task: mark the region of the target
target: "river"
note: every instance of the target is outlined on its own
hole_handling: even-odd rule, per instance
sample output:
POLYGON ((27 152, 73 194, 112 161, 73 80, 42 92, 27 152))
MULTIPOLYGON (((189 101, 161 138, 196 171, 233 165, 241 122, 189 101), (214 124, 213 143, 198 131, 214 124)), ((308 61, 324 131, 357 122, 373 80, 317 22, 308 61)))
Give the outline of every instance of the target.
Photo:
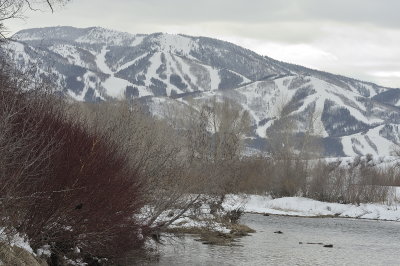
POLYGON ((239 239, 238 246, 229 247, 204 245, 196 241, 190 236, 169 242, 160 248, 160 260, 152 265, 161 265, 165 266, 178 265, 304 265, 400 265, 400 222, 377 221, 337 218, 307 218, 280 216, 265 216, 253 214, 247 214, 242 217, 241 222, 258 231, 250 236, 239 239), (317 244, 308 244, 306 243, 319 243, 332 244, 333 248, 327 248, 317 244), (279 230, 284 234, 273 233, 279 230))

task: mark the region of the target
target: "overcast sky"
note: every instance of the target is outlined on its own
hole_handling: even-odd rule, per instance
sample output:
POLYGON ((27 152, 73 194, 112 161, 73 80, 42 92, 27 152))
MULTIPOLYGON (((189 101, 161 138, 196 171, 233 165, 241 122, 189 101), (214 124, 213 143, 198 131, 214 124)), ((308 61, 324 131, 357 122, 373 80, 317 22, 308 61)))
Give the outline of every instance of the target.
POLYGON ((26 20, 8 21, 7 26, 11 33, 26 28, 64 25, 80 27, 99 26, 132 33, 150 33, 157 32, 182 33, 190 35, 214 37, 232 42, 276 59, 373 82, 387 86, 400 88, 400 0, 203 0, 199 1, 191 0, 74 0, 62 8, 57 8, 54 14, 46 10, 26 13, 26 20))

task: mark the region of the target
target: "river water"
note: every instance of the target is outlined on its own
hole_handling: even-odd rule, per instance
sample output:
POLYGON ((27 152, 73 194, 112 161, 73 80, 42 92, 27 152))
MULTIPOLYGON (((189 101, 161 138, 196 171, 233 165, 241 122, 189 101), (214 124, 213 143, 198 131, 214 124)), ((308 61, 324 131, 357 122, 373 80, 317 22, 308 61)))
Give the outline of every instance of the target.
POLYGON ((258 231, 250 236, 239 239, 238 246, 229 247, 204 245, 196 241, 190 235, 181 239, 168 242, 160 248, 160 260, 152 265, 163 265, 167 266, 176 265, 400 265, 400 223, 396 222, 361 220, 337 218, 307 218, 276 216, 265 216, 253 214, 246 214, 240 221, 258 231), (306 244, 315 243, 332 244, 334 248, 326 248, 318 244, 306 244), (279 229, 284 234, 275 234, 279 229))

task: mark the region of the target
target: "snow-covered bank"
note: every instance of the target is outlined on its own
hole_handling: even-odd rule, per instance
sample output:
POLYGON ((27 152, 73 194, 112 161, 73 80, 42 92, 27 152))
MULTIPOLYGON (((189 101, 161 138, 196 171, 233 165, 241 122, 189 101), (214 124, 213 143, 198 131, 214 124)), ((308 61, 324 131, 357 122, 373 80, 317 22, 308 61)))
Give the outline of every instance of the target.
POLYGON ((19 235, 20 234, 16 234, 12 236, 7 235, 4 228, 0 228, 0 245, 3 244, 7 244, 12 247, 14 247, 15 246, 25 250, 30 253, 33 254, 34 254, 33 250, 27 240, 19 235))
POLYGON ((400 221, 400 203, 398 202, 388 205, 372 203, 359 205, 322 202, 311 199, 299 197, 288 197, 273 199, 269 196, 249 195, 244 197, 246 198, 243 202, 243 196, 234 195, 230 195, 224 203, 223 207, 228 210, 235 209, 240 207, 243 208, 244 212, 253 213, 262 213, 279 215, 298 216, 312 217, 319 216, 331 216, 366 219, 373 219, 393 221, 400 221))
POLYGON ((215 217, 209 218, 209 220, 204 219, 196 219, 196 220, 189 217, 182 217, 184 218, 180 218, 173 223, 171 224, 170 228, 182 228, 186 229, 195 228, 206 228, 211 231, 219 232, 224 233, 231 233, 229 232, 232 231, 222 224, 214 220, 211 220, 215 217))
POLYGON ((43 266, 47 264, 44 258, 39 258, 40 254, 35 254, 27 240, 23 237, 18 234, 14 234, 12 237, 5 232, 4 228, 0 228, 0 265, 16 265, 43 266))

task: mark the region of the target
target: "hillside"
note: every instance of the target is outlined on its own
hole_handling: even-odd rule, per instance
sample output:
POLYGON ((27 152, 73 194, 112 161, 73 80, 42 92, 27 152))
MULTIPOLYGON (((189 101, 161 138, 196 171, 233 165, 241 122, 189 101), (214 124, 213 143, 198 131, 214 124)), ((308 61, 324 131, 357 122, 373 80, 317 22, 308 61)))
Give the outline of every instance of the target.
POLYGON ((209 38, 157 33, 148 35, 140 34, 135 35, 96 27, 81 29, 69 27, 53 27, 19 31, 8 44, 3 47, 6 53, 11 56, 20 67, 36 66, 36 73, 50 78, 58 84, 59 91, 69 97, 78 101, 96 102, 125 97, 142 99, 154 113, 163 116, 163 102, 190 105, 189 98, 207 99, 215 95, 230 98, 240 103, 252 115, 253 131, 248 137, 249 148, 265 149, 266 130, 271 127, 276 119, 276 106, 283 103, 290 104, 290 112, 297 122, 298 133, 305 130, 305 117, 312 115, 318 118, 318 123, 324 142, 326 156, 355 156, 369 153, 382 156, 389 155, 395 143, 399 143, 400 105, 400 90, 384 87, 374 84, 278 61, 224 41, 209 38))

